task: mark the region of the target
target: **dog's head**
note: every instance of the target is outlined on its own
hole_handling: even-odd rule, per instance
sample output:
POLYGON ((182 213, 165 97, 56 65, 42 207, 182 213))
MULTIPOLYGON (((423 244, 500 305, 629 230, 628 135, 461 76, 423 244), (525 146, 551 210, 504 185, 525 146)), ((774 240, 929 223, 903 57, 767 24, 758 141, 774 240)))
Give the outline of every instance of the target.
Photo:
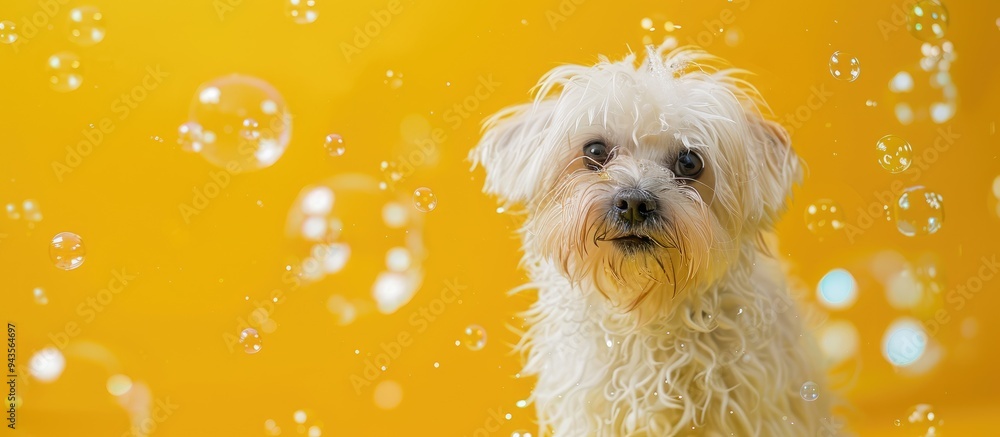
POLYGON ((486 120, 482 140, 469 157, 486 169, 485 192, 498 196, 506 206, 523 205, 528 215, 523 231, 526 251, 559 265, 570 280, 600 292, 622 308, 633 309, 653 294, 655 304, 668 302, 681 292, 692 292, 718 278, 745 248, 752 247, 762 231, 772 229, 801 170, 784 128, 762 116, 763 101, 753 87, 738 77, 741 71, 716 67, 720 61, 696 49, 678 49, 664 56, 665 48, 649 48, 646 61, 637 66, 634 53, 618 63, 603 59, 592 67, 568 65, 555 68, 539 81, 534 102, 506 108, 486 120))

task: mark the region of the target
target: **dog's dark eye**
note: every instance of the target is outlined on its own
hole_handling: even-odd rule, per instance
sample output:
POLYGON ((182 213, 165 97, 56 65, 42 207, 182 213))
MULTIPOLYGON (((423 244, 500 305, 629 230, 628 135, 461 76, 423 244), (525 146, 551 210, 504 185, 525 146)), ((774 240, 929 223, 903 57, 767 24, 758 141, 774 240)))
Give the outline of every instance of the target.
POLYGON ((675 166, 676 174, 681 177, 694 178, 700 175, 704 167, 703 161, 697 153, 690 150, 685 150, 680 153, 675 166))
POLYGON ((599 170, 607 162, 609 155, 609 151, 607 145, 599 141, 594 141, 585 145, 583 149, 585 165, 592 170, 599 170))

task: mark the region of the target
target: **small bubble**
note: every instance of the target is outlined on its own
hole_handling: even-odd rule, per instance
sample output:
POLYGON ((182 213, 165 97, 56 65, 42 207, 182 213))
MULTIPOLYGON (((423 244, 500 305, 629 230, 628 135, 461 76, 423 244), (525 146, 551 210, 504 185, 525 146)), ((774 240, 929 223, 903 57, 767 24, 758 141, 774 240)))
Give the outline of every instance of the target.
POLYGON ((469 350, 478 351, 485 347, 487 339, 486 329, 479 325, 473 324, 466 327, 463 333, 462 341, 469 350))
POLYGON ((530 431, 524 430, 517 430, 512 432, 511 437, 532 437, 533 435, 530 431))
POLYGON ((377 407, 381 409, 388 410, 394 409, 402 402, 403 392, 402 386, 398 383, 390 380, 391 381, 383 381, 377 384, 373 391, 374 402, 377 407))
POLYGON ((43 289, 41 287, 33 289, 33 296, 35 303, 40 305, 44 305, 48 304, 49 300, 43 289))
POLYGON ((642 29, 647 30, 651 30, 651 29, 653 25, 653 19, 647 17, 642 19, 640 23, 642 29))
POLYGON ((83 79, 81 71, 81 63, 79 58, 76 54, 69 52, 60 52, 49 57, 47 63, 47 70, 49 77, 49 84, 52 89, 59 92, 70 92, 76 90, 82 85, 83 79))
POLYGON ((244 351, 248 354, 254 354, 260 351, 262 344, 261 338, 256 330, 252 328, 246 328, 240 333, 239 342, 244 346, 244 351))
POLYGON ((433 365, 434 368, 439 368, 440 366, 439 362, 434 362, 433 365))
POLYGON ((519 400, 514 404, 519 408, 525 408, 527 405, 527 401, 525 400, 519 400))
POLYGON ((86 249, 80 236, 70 232, 63 232, 56 235, 51 241, 49 250, 50 258, 57 268, 68 271, 80 267, 84 262, 86 253, 86 249))
POLYGON ((913 4, 907 12, 907 28, 913 36, 922 41, 929 42, 933 42, 943 38, 948 28, 949 20, 949 15, 947 10, 943 4, 938 1, 932 0, 920 0, 913 4))
POLYGON ((338 134, 330 134, 325 137, 325 141, 324 146, 330 156, 336 157, 343 156, 346 151, 343 138, 338 134))
POLYGON ((819 395, 819 389, 817 384, 811 381, 808 381, 802 385, 800 389, 800 395, 803 400, 808 401, 814 401, 818 399, 819 395))
POLYGON ((807 229, 812 233, 821 237, 828 236, 841 229, 845 226, 844 212, 834 201, 827 199, 820 199, 807 206, 805 213, 805 221, 807 229))
POLYGON ((436 208, 438 201, 436 195, 428 188, 422 187, 415 190, 413 195, 414 205, 416 209, 422 212, 431 212, 436 208))
POLYGON ((899 232, 907 236, 929 235, 935 233, 941 229, 944 219, 943 196, 920 186, 916 186, 904 190, 894 206, 894 216, 899 232))
POLYGON ((103 21, 103 15, 97 7, 91 6, 81 6, 71 10, 69 14, 69 37, 70 41, 80 46, 85 47, 93 46, 103 41, 105 34, 105 29, 103 21))
POLYGON ((912 147, 907 141, 895 135, 886 135, 877 141, 876 148, 879 164, 886 170, 894 174, 903 172, 909 168, 912 162, 912 147))
POLYGON ((286 0, 288 1, 286 9, 287 15, 297 24, 308 24, 316 21, 318 17, 318 10, 316 9, 315 0, 286 0))
POLYGON ((831 74, 837 79, 852 82, 856 80, 860 73, 860 63, 858 59, 852 55, 844 52, 836 51, 831 56, 829 62, 829 69, 831 74))
POLYGON ((109 377, 106 384, 106 387, 109 393, 115 396, 121 396, 127 393, 131 390, 133 384, 131 380, 127 375, 117 374, 109 377))
POLYGON ((0 21, 0 43, 9 44, 16 42, 19 37, 16 24, 13 22, 8 20, 0 21))
POLYGON ((293 420, 297 423, 301 424, 306 422, 307 418, 307 415, 305 411, 301 410, 298 410, 293 413, 293 420))
POLYGON ((308 437, 319 437, 322 435, 322 431, 320 427, 316 425, 315 425, 308 427, 308 437))

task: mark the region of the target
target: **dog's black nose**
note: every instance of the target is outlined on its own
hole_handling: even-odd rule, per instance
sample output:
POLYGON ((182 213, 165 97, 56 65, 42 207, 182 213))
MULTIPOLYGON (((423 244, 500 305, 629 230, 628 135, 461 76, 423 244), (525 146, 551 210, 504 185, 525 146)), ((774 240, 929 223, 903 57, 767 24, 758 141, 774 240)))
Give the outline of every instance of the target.
POLYGON ((641 223, 649 217, 656 213, 656 205, 655 196, 647 191, 636 189, 622 189, 613 197, 613 207, 619 219, 627 223, 634 224, 641 223))

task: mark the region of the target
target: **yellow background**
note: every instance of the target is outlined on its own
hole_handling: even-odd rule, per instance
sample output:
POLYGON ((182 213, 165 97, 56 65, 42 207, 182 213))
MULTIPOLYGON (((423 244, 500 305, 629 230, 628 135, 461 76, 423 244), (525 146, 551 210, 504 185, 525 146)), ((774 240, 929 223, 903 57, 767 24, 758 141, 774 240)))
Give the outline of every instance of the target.
MULTIPOLYGON (((811 288, 831 268, 846 267, 858 277, 861 295, 853 308, 829 316, 854 322, 861 337, 858 355, 841 369, 851 428, 863 435, 883 435, 915 403, 933 403, 949 435, 990 435, 1000 413, 997 340, 1000 281, 992 281, 961 311, 939 302, 953 316, 936 337, 945 355, 933 369, 917 376, 895 371, 879 352, 883 332, 896 317, 913 314, 888 306, 884 290, 863 267, 873 253, 891 248, 911 259, 936 253, 948 290, 976 274, 980 258, 998 253, 1000 221, 988 201, 997 174, 998 57, 1000 3, 968 0, 946 2, 952 17, 946 34, 958 56, 951 69, 961 100, 949 125, 961 138, 918 178, 945 197, 946 220, 936 235, 908 239, 882 219, 852 242, 842 234, 820 241, 804 227, 803 210, 810 201, 829 197, 843 206, 849 224, 895 179, 912 186, 913 171, 893 176, 877 165, 874 141, 889 132, 909 139, 917 154, 932 146, 938 126, 928 121, 902 127, 893 115, 886 84, 895 72, 918 61, 921 43, 901 26, 883 36, 878 21, 893 25, 894 1, 663 1, 409 2, 349 63, 341 50, 387 1, 317 1, 318 21, 304 26, 291 22, 281 0, 245 1, 220 14, 212 1, 94 1, 104 15, 107 37, 95 47, 79 48, 67 39, 69 8, 87 3, 68 2, 28 44, 0 47, 0 205, 36 199, 45 218, 31 229, 24 220, 0 219, 1 318, 17 323, 20 365, 71 322, 80 323, 80 333, 69 341, 66 370, 55 383, 22 382, 17 435, 123 435, 130 418, 104 387, 109 374, 122 373, 148 386, 154 399, 168 399, 180 407, 156 428, 154 435, 265 435, 265 420, 274 419, 286 435, 297 435, 292 412, 304 408, 326 435, 471 435, 498 409, 513 416, 494 436, 532 426, 533 410, 514 407, 530 394, 531 380, 515 378, 519 361, 511 353, 513 315, 529 304, 528 296, 506 297, 505 291, 525 281, 517 266, 516 219, 496 213, 494 201, 480 194, 482 173, 469 173, 464 157, 477 140, 479 120, 500 108, 527 100, 527 91, 544 72, 560 63, 592 63, 600 53, 615 58, 641 48, 644 35, 658 42, 673 34, 683 43, 707 30, 703 23, 730 9, 743 38, 734 48, 716 32, 706 49, 758 74, 753 80, 780 117, 805 104, 814 85, 834 93, 795 133, 792 143, 810 170, 779 230, 783 254, 795 264, 794 273, 811 288), (411 302, 390 316, 370 311, 341 327, 325 305, 332 293, 368 302, 378 256, 351 258, 358 267, 291 291, 282 280, 285 266, 306 256, 308 247, 285 236, 285 219, 302 187, 352 171, 380 177, 379 164, 414 150, 413 134, 430 126, 446 132, 436 163, 420 166, 396 188, 404 195, 417 186, 432 187, 440 202, 425 218, 424 285, 411 302), (295 119, 290 147, 273 167, 237 176, 206 209, 186 224, 178 209, 218 168, 173 144, 198 85, 231 72, 261 77, 282 93, 295 119), (141 82, 147 67, 159 67, 170 75, 60 183, 52 169, 89 124, 113 115, 111 102, 141 82), (356 394, 349 379, 401 331, 414 340, 376 381, 397 381, 404 390, 401 405, 387 412, 373 405, 373 385, 356 394), (270 316, 279 324, 255 356, 228 350, 225 339, 254 308, 244 297, 266 301, 273 289, 286 289, 285 299, 270 316), (77 52, 83 65, 84 86, 68 94, 50 90, 45 60, 59 50, 77 52), (75 271, 56 270, 48 258, 49 240, 61 230, 81 234, 88 250, 85 264, 75 271), (88 324, 75 310, 123 268, 138 277, 88 324), (421 333, 407 319, 436 298, 449 279, 469 288, 421 333), (457 129, 443 113, 475 93, 481 76, 501 83, 457 129), (861 61, 861 76, 853 84, 833 79, 826 60, 835 49, 853 53, 861 61), (478 353, 453 344, 470 322, 486 327, 489 344, 478 353), (322 139, 331 132, 345 137, 347 154, 328 158, 322 139), (959 333, 966 317, 979 327, 970 339, 959 333), (51 302, 38 306, 30 292, 43 287, 51 302), (565 19, 552 26, 545 13, 561 9, 565 19), (401 87, 387 83, 386 70, 403 75, 401 87), (655 32, 639 27, 643 17, 653 18, 655 32), (682 27, 668 34, 661 28, 667 19, 682 27)), ((361 198, 343 207, 377 214, 345 225, 380 241, 379 203, 361 198)), ((42 9, 33 1, 8 1, 0 5, 0 18, 18 22, 42 9)))

